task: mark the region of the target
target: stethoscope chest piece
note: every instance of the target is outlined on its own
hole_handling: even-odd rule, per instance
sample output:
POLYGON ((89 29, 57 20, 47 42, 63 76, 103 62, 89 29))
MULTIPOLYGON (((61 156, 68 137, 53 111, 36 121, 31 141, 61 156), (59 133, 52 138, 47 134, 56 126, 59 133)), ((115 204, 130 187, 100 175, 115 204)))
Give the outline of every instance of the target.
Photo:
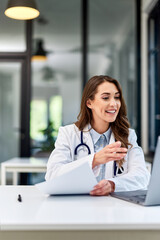
POLYGON ((91 153, 89 146, 83 142, 83 131, 81 131, 81 143, 77 145, 75 149, 74 153, 76 156, 79 148, 84 146, 88 151, 88 154, 92 154, 91 153))

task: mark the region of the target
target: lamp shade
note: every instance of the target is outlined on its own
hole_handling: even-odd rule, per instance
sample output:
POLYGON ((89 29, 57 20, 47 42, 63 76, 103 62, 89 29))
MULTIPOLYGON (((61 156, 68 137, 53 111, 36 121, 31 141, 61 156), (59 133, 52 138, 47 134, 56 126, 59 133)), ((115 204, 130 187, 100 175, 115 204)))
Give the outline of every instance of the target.
POLYGON ((5 9, 5 14, 7 17, 19 20, 26 20, 33 19, 39 16, 40 13, 38 9, 37 8, 36 4, 34 0, 9 0, 6 10, 5 9))
POLYGON ((32 61, 46 61, 47 60, 47 56, 45 55, 47 55, 47 51, 44 50, 43 44, 43 40, 39 40, 37 41, 36 50, 32 57, 32 61))

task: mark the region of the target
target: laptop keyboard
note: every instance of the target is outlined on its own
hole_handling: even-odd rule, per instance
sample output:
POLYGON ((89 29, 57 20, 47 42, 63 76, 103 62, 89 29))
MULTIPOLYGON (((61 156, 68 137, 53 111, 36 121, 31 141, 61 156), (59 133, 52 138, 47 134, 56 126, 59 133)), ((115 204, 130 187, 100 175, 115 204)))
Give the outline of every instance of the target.
POLYGON ((144 203, 146 198, 147 192, 147 190, 135 190, 137 191, 116 192, 115 192, 110 195, 117 197, 117 198, 132 202, 137 203, 144 203))
POLYGON ((136 195, 138 196, 133 196, 129 199, 134 200, 141 202, 144 202, 146 197, 146 195, 138 195, 140 196, 136 195))

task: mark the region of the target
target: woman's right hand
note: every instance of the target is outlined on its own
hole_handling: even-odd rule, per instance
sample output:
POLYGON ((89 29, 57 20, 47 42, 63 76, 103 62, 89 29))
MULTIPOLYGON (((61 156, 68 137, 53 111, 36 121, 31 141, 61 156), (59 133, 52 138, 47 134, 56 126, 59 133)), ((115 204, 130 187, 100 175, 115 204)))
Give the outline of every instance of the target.
POLYGON ((92 168, 101 164, 104 164, 110 161, 115 161, 120 160, 124 158, 126 156, 128 148, 127 150, 127 148, 123 148, 121 147, 121 143, 122 142, 119 141, 115 142, 106 146, 101 150, 99 152, 95 153, 92 165, 92 168))

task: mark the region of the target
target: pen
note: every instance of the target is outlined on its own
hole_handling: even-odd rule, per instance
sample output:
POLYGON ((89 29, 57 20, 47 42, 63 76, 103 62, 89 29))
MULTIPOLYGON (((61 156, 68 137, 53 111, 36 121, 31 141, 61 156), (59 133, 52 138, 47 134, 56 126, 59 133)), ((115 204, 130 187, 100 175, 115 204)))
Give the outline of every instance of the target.
POLYGON ((22 202, 22 198, 20 194, 18 194, 18 196, 17 200, 20 202, 22 202))

